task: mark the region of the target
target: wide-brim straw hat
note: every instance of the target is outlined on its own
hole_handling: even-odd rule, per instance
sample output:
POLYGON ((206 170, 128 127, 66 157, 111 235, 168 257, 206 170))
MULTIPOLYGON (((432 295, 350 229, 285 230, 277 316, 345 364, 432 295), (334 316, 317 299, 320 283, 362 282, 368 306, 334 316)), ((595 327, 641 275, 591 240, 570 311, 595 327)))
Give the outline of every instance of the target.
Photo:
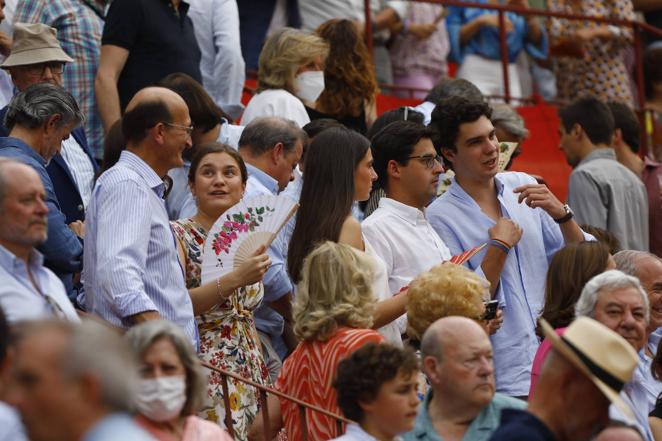
POLYGON ((631 345, 618 334, 595 320, 587 317, 577 317, 560 337, 544 318, 539 321, 545 336, 550 342, 553 348, 587 376, 605 396, 627 416, 633 417, 633 411, 622 399, 619 395, 625 384, 630 380, 639 360, 637 353, 631 345))
POLYGON ((75 61, 63 51, 57 39, 56 29, 41 23, 16 23, 14 29, 11 53, 0 66, 4 68, 29 65, 50 62, 70 62, 75 61))

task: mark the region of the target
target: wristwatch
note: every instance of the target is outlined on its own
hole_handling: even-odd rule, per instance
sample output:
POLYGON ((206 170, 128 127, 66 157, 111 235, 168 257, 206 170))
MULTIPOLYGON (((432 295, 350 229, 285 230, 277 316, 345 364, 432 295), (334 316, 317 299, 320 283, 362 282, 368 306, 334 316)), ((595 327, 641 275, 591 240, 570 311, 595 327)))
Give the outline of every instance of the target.
POLYGON ((570 207, 566 204, 564 204, 563 207, 565 211, 565 215, 559 218, 555 219, 552 219, 558 224, 562 224, 567 222, 573 218, 574 217, 574 213, 570 207))

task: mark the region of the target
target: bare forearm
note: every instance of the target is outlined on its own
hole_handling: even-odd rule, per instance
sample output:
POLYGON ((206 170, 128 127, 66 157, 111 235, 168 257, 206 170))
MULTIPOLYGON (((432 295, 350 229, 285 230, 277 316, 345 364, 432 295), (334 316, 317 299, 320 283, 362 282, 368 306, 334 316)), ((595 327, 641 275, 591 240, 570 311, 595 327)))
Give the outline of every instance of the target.
POLYGON ((488 246, 485 256, 482 261, 481 268, 485 277, 490 283, 490 295, 493 297, 497 290, 500 279, 501 272, 505 264, 508 255, 502 250, 494 246, 488 246))
POLYGON ((574 219, 572 219, 569 221, 559 225, 564 239, 565 244, 576 243, 580 242, 584 240, 584 236, 582 230, 574 219))
POLYGON ((204 314, 218 304, 224 301, 233 293, 238 286, 235 280, 233 273, 229 273, 222 277, 218 282, 214 281, 209 282, 197 288, 190 289, 189 294, 191 298, 195 315, 204 314))
POLYGON ((542 39, 543 31, 538 19, 535 17, 528 17, 527 20, 528 29, 528 33, 527 37, 529 41, 533 42, 534 44, 538 44, 542 39))
POLYGON ((382 300, 376 303, 375 310, 373 314, 373 329, 378 329, 392 322, 402 315, 406 313, 406 308, 408 296, 406 292, 397 295, 388 299, 382 300))
POLYGON ((139 324, 145 322, 153 320, 157 320, 162 319, 158 311, 147 311, 130 316, 130 320, 135 324, 139 324))
POLYGON ((291 304, 292 294, 288 293, 277 300, 272 302, 269 302, 268 305, 270 307, 282 316, 284 320, 289 322, 292 321, 292 308, 291 304))
POLYGON ((483 19, 484 15, 482 15, 464 25, 460 29, 460 43, 463 45, 470 41, 477 32, 482 28, 483 24, 483 19))
POLYGON ((97 100, 97 105, 104 129, 106 133, 110 130, 111 126, 121 117, 121 113, 119 100, 119 96, 116 83, 110 78, 104 76, 98 75, 95 81, 95 89, 97 100))

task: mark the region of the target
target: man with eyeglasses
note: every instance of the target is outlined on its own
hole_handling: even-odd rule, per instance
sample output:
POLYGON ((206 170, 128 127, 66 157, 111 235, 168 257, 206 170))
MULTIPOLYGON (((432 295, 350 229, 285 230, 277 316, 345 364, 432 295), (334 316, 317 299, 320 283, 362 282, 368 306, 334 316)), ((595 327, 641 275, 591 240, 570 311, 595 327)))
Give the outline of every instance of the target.
MULTIPOLYGON (((98 167, 88 147, 85 133, 83 127, 78 127, 71 131, 71 136, 62 141, 61 150, 54 155, 47 168, 60 208, 68 224, 82 235, 83 222, 85 218, 85 211, 89 201, 94 183, 94 177, 98 167)), ((55 29, 43 24, 30 24, 16 23, 12 48, 12 53, 0 66, 9 72, 14 83, 19 92, 35 84, 46 83, 62 86, 62 75, 65 68, 65 63, 74 61, 60 48, 55 29)), ((8 106, 0 110, 0 136, 9 136, 8 131, 4 124, 4 119, 8 106)), ((72 300, 74 297, 73 286, 67 286, 72 300)))
POLYGON ((497 391, 511 396, 524 397, 528 394, 532 361, 539 344, 535 331, 537 318, 543 306, 545 278, 549 261, 564 244, 593 239, 591 235, 585 235, 573 219, 572 211, 555 197, 545 185, 539 184, 528 174, 512 172, 498 173, 500 151, 495 129, 490 120, 491 110, 486 102, 457 97, 450 97, 441 101, 432 114, 431 126, 438 130, 437 146, 456 174, 447 192, 432 203, 428 210, 429 222, 455 255, 483 243, 490 245, 467 261, 468 267, 481 273, 490 281, 493 298, 498 300, 503 313, 503 324, 500 330, 491 337, 495 352, 497 391), (502 225, 516 223, 517 228, 508 227, 508 235, 503 235, 502 225))
POLYGON ((80 321, 68 297, 62 283, 56 275, 43 265, 44 256, 35 248, 46 241, 48 228, 48 209, 46 192, 39 175, 33 168, 17 160, 2 157, 0 163, 0 240, 0 304, 6 315, 8 322, 13 324, 19 321, 53 317, 74 321, 80 321))
POLYGON ((86 223, 83 280, 85 291, 84 304, 88 311, 101 317, 114 325, 125 329, 144 321, 163 318, 180 326, 197 347, 198 337, 192 305, 179 262, 164 200, 165 190, 164 177, 170 169, 183 166, 182 152, 192 144, 191 138, 192 126, 187 105, 181 97, 171 90, 159 87, 149 87, 139 91, 129 103, 121 121, 126 147, 116 164, 99 177, 92 196, 86 223))

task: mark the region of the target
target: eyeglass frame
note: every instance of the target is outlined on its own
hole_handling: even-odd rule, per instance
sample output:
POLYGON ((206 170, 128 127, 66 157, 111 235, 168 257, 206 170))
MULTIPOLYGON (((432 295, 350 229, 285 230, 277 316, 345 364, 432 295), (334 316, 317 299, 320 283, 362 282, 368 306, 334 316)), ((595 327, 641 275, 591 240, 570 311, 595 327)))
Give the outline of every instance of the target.
POLYGON ((66 63, 61 61, 51 61, 45 62, 32 64, 28 65, 18 66, 16 67, 22 67, 29 75, 42 77, 44 75, 46 68, 49 68, 53 75, 62 75, 64 72, 66 63), (61 66, 59 70, 54 69, 57 65, 61 66))
POLYGON ((418 155, 416 156, 410 156, 405 159, 409 160, 412 159, 417 159, 428 169, 433 169, 436 161, 439 165, 443 165, 443 159, 441 155, 418 155))
POLYGON ((186 131, 187 135, 191 136, 195 128, 194 125, 187 126, 168 122, 162 121, 163 124, 169 127, 174 128, 178 128, 186 131))

